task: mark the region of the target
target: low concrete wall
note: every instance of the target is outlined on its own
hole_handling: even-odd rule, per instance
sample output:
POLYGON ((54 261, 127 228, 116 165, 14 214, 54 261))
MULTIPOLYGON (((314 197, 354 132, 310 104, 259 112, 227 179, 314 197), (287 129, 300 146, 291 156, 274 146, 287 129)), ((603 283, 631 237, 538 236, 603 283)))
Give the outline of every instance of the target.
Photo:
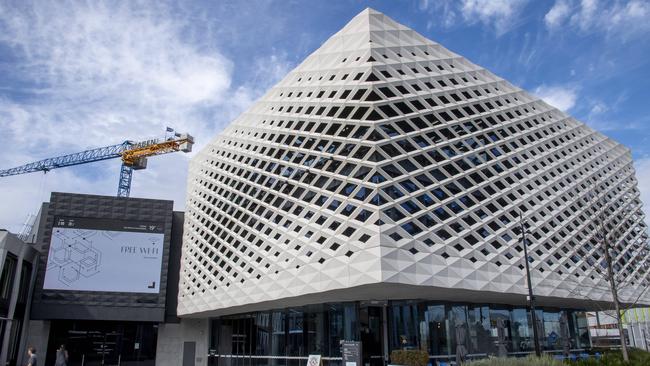
POLYGON ((195 360, 193 366, 207 366, 207 360, 209 336, 209 319, 182 319, 178 324, 172 323, 160 324, 158 330, 158 336, 156 356, 156 366, 179 366, 183 365, 183 346, 185 342, 195 342, 196 346, 195 360))

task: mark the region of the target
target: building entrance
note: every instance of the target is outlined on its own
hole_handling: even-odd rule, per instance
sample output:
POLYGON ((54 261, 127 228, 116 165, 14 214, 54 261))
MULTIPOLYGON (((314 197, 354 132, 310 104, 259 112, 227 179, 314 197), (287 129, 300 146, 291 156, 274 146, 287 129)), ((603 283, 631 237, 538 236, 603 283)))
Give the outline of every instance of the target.
POLYGON ((46 356, 46 364, 53 364, 55 359, 56 351, 62 343, 66 346, 69 356, 69 366, 110 366, 114 365, 127 366, 154 366, 155 358, 157 331, 157 326, 152 323, 89 321, 53 321, 50 339, 46 356))
POLYGON ((362 345, 363 366, 383 366, 385 363, 385 347, 384 343, 385 327, 385 308, 382 306, 368 306, 362 305, 359 310, 360 338, 362 345))
POLYGON ((68 342, 67 347, 70 353, 77 355, 81 354, 84 365, 118 365, 121 361, 121 356, 117 346, 122 344, 123 333, 115 331, 106 332, 97 330, 82 331, 70 330, 68 333, 68 342))

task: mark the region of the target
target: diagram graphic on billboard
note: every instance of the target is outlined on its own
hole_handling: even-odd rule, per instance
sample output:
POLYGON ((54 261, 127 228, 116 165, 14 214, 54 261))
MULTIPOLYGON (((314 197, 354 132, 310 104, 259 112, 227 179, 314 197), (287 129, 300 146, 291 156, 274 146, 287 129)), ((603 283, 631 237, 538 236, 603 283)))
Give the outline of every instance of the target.
POLYGON ((114 220, 105 220, 81 218, 56 218, 52 233, 43 289, 152 293, 158 293, 164 244, 164 237, 162 226, 157 224, 125 222, 114 220))

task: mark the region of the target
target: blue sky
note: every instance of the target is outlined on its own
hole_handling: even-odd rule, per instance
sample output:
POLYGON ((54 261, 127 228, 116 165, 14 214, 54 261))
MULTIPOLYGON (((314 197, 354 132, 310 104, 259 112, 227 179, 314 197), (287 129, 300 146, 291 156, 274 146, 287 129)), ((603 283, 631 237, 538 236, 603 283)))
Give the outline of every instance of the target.
MULTIPOLYGON (((60 2, 0 1, 0 142, 4 148, 0 158, 0 168, 6 168, 42 158, 120 142, 126 139, 140 140, 163 135, 166 125, 195 134, 198 149, 365 7, 371 7, 529 91, 631 148, 645 202, 650 202, 650 21, 650 0, 597 1, 593 0, 323 1, 264 1, 96 2, 66 1, 60 2)), ((18 230, 29 213, 35 213, 52 190, 115 195, 120 161, 114 161, 0 179, 0 227, 18 230)), ((181 153, 150 159, 148 169, 134 173, 132 196, 174 199, 176 209, 183 209, 188 156, 181 153)))

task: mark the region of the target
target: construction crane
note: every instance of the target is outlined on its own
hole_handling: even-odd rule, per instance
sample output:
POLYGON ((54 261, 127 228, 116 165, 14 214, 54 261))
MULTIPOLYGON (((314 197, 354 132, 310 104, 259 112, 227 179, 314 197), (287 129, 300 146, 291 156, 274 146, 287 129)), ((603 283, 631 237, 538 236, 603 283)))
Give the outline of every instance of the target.
MULTIPOLYGON (((147 165, 147 158, 152 156, 165 154, 179 151, 187 153, 191 151, 194 141, 192 136, 186 133, 174 133, 174 136, 163 139, 152 139, 139 142, 127 141, 120 144, 102 147, 71 154, 45 159, 9 169, 0 170, 0 177, 4 177, 41 171, 45 173, 53 169, 84 164, 116 158, 121 158, 122 162, 117 193, 117 197, 129 197, 133 170, 145 169, 147 165)), ((173 132, 172 128, 167 128, 167 132, 173 132)))

